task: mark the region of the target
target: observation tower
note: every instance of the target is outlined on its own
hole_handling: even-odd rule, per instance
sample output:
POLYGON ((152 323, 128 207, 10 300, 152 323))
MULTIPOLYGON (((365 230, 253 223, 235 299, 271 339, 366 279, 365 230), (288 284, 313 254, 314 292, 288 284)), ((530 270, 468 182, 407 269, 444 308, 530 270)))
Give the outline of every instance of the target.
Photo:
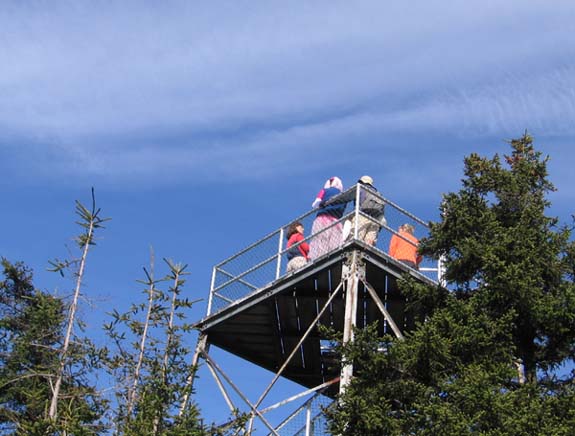
MULTIPOLYGON (((377 321, 379 334, 392 334, 399 338, 413 326, 413 320, 407 315, 405 298, 397 287, 397 280, 406 274, 425 284, 437 285, 442 268, 435 262, 425 258, 416 270, 388 255, 389 241, 393 235, 412 243, 398 234, 399 226, 406 223, 413 225, 418 239, 428 234, 425 222, 379 194, 372 194, 385 204, 385 220, 377 220, 361 211, 361 197, 367 193, 365 185, 358 184, 330 200, 328 204, 339 204, 344 215, 325 229, 305 237, 307 244, 319 243, 323 233, 335 229, 347 229, 346 221, 369 220, 381 229, 374 246, 361 239, 361 226, 355 226, 346 238, 342 237, 338 244, 295 271, 286 272, 286 232, 290 222, 215 266, 213 270, 207 314, 196 326, 199 336, 193 363, 199 365, 199 374, 206 374, 206 367, 213 377, 231 411, 236 410, 249 415, 248 423, 235 434, 290 435, 327 435, 322 407, 328 407, 339 392, 343 391, 353 373, 352 365, 341 367, 339 358, 317 326, 325 326, 342 333, 344 342, 353 340, 353 327, 363 328, 377 321), (214 347, 223 350, 262 368, 262 377, 269 377, 269 383, 257 398, 247 398, 239 380, 232 380, 223 364, 213 356, 214 347), (301 386, 301 392, 267 406, 266 400, 280 378, 286 378, 301 386), (276 422, 267 417, 272 410, 276 416, 281 409, 286 414, 276 422)), ((318 210, 313 210, 295 219, 311 230, 318 210)))

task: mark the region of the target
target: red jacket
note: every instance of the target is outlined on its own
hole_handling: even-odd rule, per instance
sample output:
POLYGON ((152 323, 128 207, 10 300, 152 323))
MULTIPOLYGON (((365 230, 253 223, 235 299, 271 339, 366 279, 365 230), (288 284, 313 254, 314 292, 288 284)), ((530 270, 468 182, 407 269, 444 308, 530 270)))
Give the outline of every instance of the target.
POLYGON ((287 245, 288 250, 287 251, 287 256, 288 260, 298 256, 302 256, 308 259, 309 245, 307 242, 303 242, 296 247, 290 248, 291 247, 304 239, 304 236, 300 233, 294 233, 289 239, 287 245))

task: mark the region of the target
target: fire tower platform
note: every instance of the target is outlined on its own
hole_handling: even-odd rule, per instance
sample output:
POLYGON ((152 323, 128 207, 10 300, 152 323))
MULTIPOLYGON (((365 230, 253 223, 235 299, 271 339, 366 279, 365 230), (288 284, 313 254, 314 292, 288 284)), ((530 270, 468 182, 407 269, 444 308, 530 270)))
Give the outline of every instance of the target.
MULTIPOLYGON (((436 287, 442 270, 435 261, 425 259, 419 269, 414 269, 391 257, 387 251, 390 239, 400 224, 409 223, 416 227, 418 237, 427 235, 426 223, 381 196, 386 205, 384 222, 377 222, 363 213, 357 206, 363 186, 359 184, 334 199, 347 207, 345 215, 331 226, 344 229, 344 223, 364 216, 381 227, 376 245, 367 244, 358 237, 358 230, 354 231, 336 247, 298 270, 289 273, 285 271, 285 226, 214 267, 207 316, 195 325, 200 332, 194 364, 203 359, 214 377, 231 410, 240 408, 232 402, 229 388, 241 397, 252 418, 242 434, 252 434, 255 419, 259 420, 266 434, 324 434, 321 410, 312 411, 313 400, 320 396, 334 399, 345 387, 353 373, 352 365, 341 368, 340 360, 318 327, 322 325, 343 333, 344 342, 353 339, 352 327, 363 328, 377 321, 379 334, 390 334, 402 339, 404 332, 413 328, 414 320, 407 315, 406 300, 398 286, 398 279, 407 274, 425 284, 436 287), (257 400, 248 399, 209 354, 210 346, 215 346, 274 373, 273 379, 257 400), (267 408, 260 407, 279 377, 286 378, 306 388, 302 393, 267 408), (268 411, 306 397, 304 404, 279 424, 270 422, 265 415, 268 411), (291 428, 287 425, 297 414, 306 414, 305 427, 291 428)), ((296 219, 310 229, 316 214, 316 209, 296 219)), ((320 233, 305 238, 311 245, 320 233)))

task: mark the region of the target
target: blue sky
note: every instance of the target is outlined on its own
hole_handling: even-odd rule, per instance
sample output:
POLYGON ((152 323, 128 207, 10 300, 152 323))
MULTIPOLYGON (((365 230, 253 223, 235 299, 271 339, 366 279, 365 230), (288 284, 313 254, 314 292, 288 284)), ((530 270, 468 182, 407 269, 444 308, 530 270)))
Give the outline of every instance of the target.
MULTIPOLYGON (((463 157, 473 151, 488 155, 507 152, 505 141, 530 131, 539 149, 552 157, 548 168, 558 191, 551 196, 553 214, 568 222, 575 199, 573 163, 575 159, 575 3, 571 1, 416 1, 296 2, 230 1, 201 2, 179 1, 4 1, 0 5, 0 160, 2 207, 0 218, 0 255, 27 263, 35 269, 38 285, 65 295, 72 286, 45 272, 48 259, 67 256, 66 246, 74 234, 74 199, 88 203, 92 185, 104 215, 112 218, 91 255, 87 273, 85 314, 88 319, 113 307, 122 309, 141 295, 137 280, 153 246, 157 256, 190 264, 187 291, 191 298, 207 298, 211 266, 307 210, 326 178, 338 174, 348 187, 364 174, 371 174, 382 194, 425 219, 435 219, 441 193, 459 188, 463 157)), ((191 319, 200 319, 206 309, 203 301, 192 312, 191 319)), ((207 402, 206 416, 217 416, 217 409, 207 402)))

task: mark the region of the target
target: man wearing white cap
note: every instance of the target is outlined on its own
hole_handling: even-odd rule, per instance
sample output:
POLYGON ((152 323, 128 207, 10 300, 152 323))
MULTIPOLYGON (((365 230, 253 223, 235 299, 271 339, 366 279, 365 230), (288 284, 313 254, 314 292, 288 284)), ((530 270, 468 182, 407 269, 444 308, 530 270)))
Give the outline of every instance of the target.
MULTIPOLYGON (((373 185, 373 180, 370 176, 364 175, 357 181, 361 186, 359 202, 359 210, 373 219, 371 219, 359 214, 358 219, 359 224, 357 238, 369 245, 375 246, 378 234, 381 228, 380 223, 386 224, 384 213, 384 201, 381 199, 377 190, 373 185)), ((355 215, 351 222, 351 228, 349 237, 354 237, 355 231, 355 215)))

